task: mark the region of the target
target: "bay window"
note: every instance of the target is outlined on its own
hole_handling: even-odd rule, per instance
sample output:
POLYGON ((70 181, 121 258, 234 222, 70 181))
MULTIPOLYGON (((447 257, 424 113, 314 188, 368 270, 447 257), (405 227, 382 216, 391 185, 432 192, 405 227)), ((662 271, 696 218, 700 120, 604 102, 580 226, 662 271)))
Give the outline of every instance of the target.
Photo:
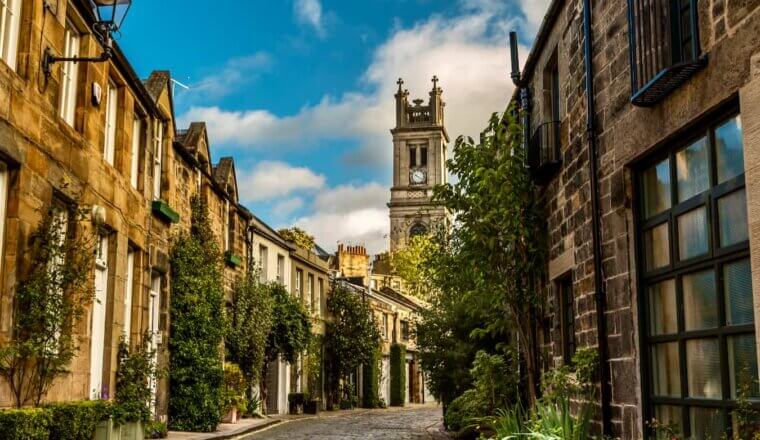
POLYGON ((0 57, 12 70, 16 70, 17 64, 18 42, 19 38, 20 20, 21 6, 22 0, 0 0, 0 57))
POLYGON ((642 355, 646 381, 644 392, 646 419, 674 426, 686 438, 718 438, 729 429, 737 430, 733 411, 740 396, 754 402, 760 397, 749 251, 741 117, 734 115, 709 126, 707 130, 696 133, 689 141, 647 163, 637 174, 640 199, 638 222, 642 268, 640 295, 645 322, 642 326, 645 343, 642 355))

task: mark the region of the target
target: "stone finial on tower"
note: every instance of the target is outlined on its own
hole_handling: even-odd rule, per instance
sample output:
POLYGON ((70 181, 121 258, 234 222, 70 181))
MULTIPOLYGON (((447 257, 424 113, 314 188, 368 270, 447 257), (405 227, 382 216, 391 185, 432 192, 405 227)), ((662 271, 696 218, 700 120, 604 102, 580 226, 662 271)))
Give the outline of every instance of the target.
POLYGON ((430 99, 429 103, 431 115, 431 118, 434 124, 439 125, 443 125, 443 110, 444 104, 441 97, 442 95, 442 89, 438 85, 439 81, 440 81, 436 74, 432 78, 433 88, 430 93, 430 99))
POLYGON ((398 86, 398 90, 395 95, 396 101, 396 111, 397 121, 396 126, 400 127, 404 125, 406 110, 408 104, 407 100, 409 92, 403 88, 404 82, 402 78, 399 78, 397 82, 398 86))
POLYGON ((438 86, 439 78, 436 76, 438 75, 434 75, 432 79, 433 85, 433 91, 437 91, 438 90, 438 86))

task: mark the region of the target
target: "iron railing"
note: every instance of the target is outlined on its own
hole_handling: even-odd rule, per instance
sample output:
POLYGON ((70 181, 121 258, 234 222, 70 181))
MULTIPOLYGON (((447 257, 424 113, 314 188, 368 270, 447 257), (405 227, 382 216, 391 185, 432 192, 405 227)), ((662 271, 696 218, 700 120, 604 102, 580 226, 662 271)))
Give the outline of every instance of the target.
POLYGON ((698 29, 697 0, 628 0, 629 8, 629 23, 630 55, 632 90, 632 103, 641 106, 652 106, 682 84, 706 64, 706 58, 700 55, 698 29))
POLYGON ((561 138, 560 134, 561 126, 561 122, 557 121, 539 124, 531 138, 528 156, 529 165, 535 180, 539 183, 546 183, 554 176, 559 169, 562 163, 560 147, 561 145, 561 138))

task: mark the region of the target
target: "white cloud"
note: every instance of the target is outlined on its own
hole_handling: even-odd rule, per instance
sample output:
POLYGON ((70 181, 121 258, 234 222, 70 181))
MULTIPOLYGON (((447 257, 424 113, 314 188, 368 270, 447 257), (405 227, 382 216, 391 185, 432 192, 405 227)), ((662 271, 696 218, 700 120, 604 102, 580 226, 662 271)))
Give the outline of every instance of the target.
POLYGON ((404 77, 412 98, 427 98, 431 87, 430 78, 435 74, 440 77, 446 103, 446 125, 452 139, 461 134, 475 137, 486 124, 491 113, 504 110, 513 90, 509 75, 507 44, 507 31, 524 18, 504 15, 500 3, 492 0, 472 0, 463 4, 462 15, 450 19, 435 15, 410 27, 395 29, 387 41, 375 50, 372 61, 361 78, 362 89, 369 92, 350 92, 338 97, 325 96, 318 104, 304 106, 295 114, 280 117, 265 109, 230 111, 217 107, 194 107, 181 117, 182 121, 207 120, 214 143, 246 149, 259 149, 276 145, 295 149, 307 147, 308 143, 329 140, 350 140, 358 143, 357 149, 344 158, 351 163, 386 168, 390 162, 391 146, 389 130, 395 123, 394 97, 397 77, 404 77))
POLYGON ((520 6, 527 20, 529 26, 529 30, 533 32, 537 31, 548 9, 551 0, 519 0, 520 6))
POLYGON ((296 0, 294 3, 294 12, 296 19, 299 23, 305 24, 311 26, 320 37, 325 37, 325 30, 323 20, 323 13, 322 6, 319 0, 296 0))
POLYGON ((271 210, 272 215, 279 218, 283 218, 289 216, 299 209, 303 207, 304 203, 303 199, 300 197, 294 197, 289 199, 284 200, 274 205, 271 210))
POLYGON ((383 209, 390 196, 390 189, 375 182, 370 183, 358 186, 353 184, 337 186, 327 191, 320 191, 316 196, 312 204, 313 209, 318 212, 341 213, 345 213, 370 208, 383 209))
POLYGON ((364 244, 372 255, 388 249, 388 242, 389 219, 387 209, 367 208, 344 213, 329 213, 319 212, 297 219, 294 223, 315 236, 319 244, 329 251, 334 251, 339 241, 345 243, 364 244))
POLYGON ((315 191, 324 187, 326 178, 305 167, 295 167, 283 162, 275 161, 261 161, 250 172, 238 170, 238 184, 242 201, 249 202, 262 201, 285 197, 295 192, 310 191, 315 191))

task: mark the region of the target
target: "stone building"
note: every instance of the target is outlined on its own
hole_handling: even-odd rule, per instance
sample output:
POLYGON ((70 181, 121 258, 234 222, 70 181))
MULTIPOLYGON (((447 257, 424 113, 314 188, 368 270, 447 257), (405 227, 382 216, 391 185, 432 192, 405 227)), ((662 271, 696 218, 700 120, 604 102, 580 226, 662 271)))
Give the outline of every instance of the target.
POLYGON ((390 233, 391 251, 404 246, 412 235, 424 235, 433 231, 437 226, 446 224, 448 218, 445 208, 431 203, 432 187, 447 183, 446 161, 449 138, 444 125, 444 110, 445 104, 442 100, 442 90, 438 85, 438 77, 433 77, 433 88, 430 92, 428 105, 423 106, 423 99, 414 99, 413 104, 409 104, 409 92, 403 88, 403 79, 398 81, 399 89, 395 96, 396 102, 396 126, 391 131, 393 138, 393 185, 391 189, 390 212, 390 233))
POLYGON ((738 426, 733 414, 742 382, 750 384, 748 397, 759 396, 756 326, 760 319, 760 222, 757 209, 760 204, 760 2, 739 0, 661 1, 631 0, 553 0, 522 72, 512 72, 518 88, 514 99, 527 110, 526 129, 530 163, 545 207, 550 248, 546 289, 551 292, 552 312, 543 322, 543 366, 550 368, 569 363, 577 347, 596 346, 600 354, 599 421, 607 435, 628 439, 651 437, 647 422, 653 419, 672 424, 687 438, 720 438, 725 432, 756 429, 738 426))

